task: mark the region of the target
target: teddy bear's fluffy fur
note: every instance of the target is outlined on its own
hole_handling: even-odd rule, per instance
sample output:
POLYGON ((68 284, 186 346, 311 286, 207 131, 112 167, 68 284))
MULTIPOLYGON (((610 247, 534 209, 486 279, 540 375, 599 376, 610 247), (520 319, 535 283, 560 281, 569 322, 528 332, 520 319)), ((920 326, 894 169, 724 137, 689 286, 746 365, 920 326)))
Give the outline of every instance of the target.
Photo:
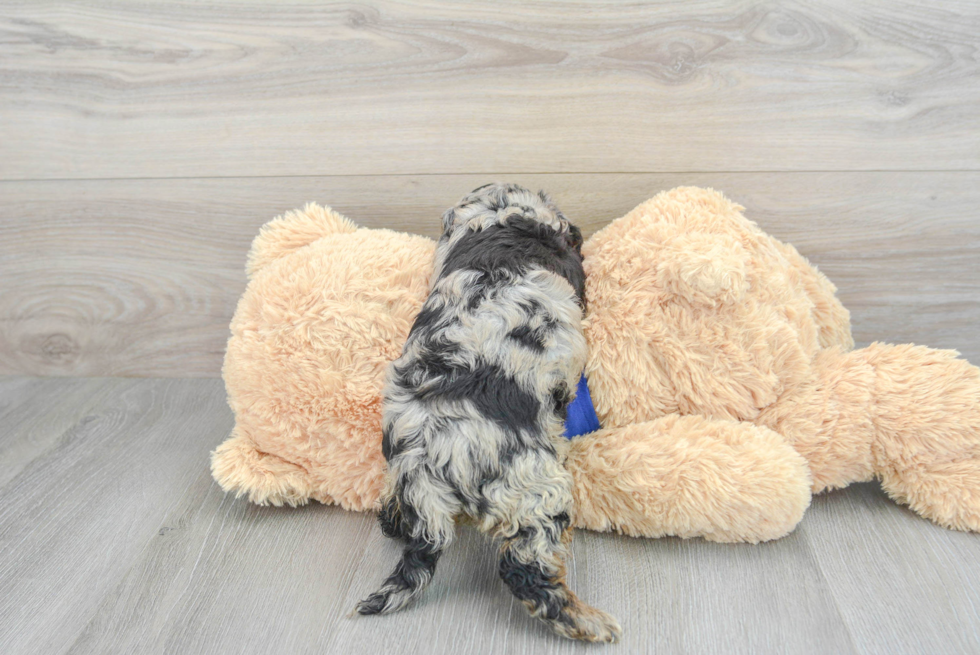
MULTIPOLYGON (((778 242, 741 215, 741 208, 710 189, 680 188, 656 196, 593 235, 583 246, 588 310, 584 328, 590 351, 585 369, 602 430, 572 439, 567 465, 575 480, 575 526, 642 536, 699 536, 718 541, 761 541, 783 536, 799 523, 813 493, 877 477, 892 497, 947 528, 980 531, 980 370, 948 351, 878 344, 852 351, 848 314, 835 297, 833 285, 790 246, 778 242)), ((268 223, 254 242, 248 264, 250 282, 233 318, 223 374, 237 423, 230 438, 213 453, 212 469, 222 487, 262 504, 303 504, 310 498, 356 510, 372 509, 382 488, 380 397, 386 365, 397 357, 428 290, 435 243, 424 237, 359 227, 333 211, 312 205, 268 223)))

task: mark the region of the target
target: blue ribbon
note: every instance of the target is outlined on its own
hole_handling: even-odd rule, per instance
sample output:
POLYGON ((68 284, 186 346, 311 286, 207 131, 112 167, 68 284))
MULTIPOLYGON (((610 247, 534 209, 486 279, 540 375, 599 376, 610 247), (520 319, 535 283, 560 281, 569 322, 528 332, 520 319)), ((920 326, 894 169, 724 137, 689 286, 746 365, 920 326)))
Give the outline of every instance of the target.
POLYGON ((568 412, 564 435, 568 439, 593 432, 600 429, 600 425, 590 394, 586 377, 583 373, 578 384, 576 397, 568 406, 568 412))

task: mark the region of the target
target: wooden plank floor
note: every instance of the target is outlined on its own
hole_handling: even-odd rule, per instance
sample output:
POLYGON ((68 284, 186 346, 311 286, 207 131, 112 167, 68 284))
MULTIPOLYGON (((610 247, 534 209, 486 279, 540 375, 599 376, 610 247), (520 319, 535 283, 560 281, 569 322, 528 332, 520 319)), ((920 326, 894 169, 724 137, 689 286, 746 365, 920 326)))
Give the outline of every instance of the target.
MULTIPOLYGON (((50 379, 0 377, 0 499, 0 652, 12 655, 46 653, 441 653, 546 654, 588 652, 591 647, 561 640, 533 621, 495 577, 495 547, 468 529, 440 563, 436 578, 419 603, 389 618, 346 618, 354 603, 373 588, 395 560, 399 547, 382 537, 373 517, 317 504, 296 509, 256 507, 225 495, 210 478, 206 456, 228 433, 233 423, 220 381, 203 379, 50 379)), ((729 545, 678 539, 650 540, 576 531, 569 583, 588 600, 618 616, 625 630, 621 653, 968 653, 980 651, 980 536, 943 530, 891 502, 873 483, 817 497, 797 531, 782 540, 760 545, 729 545)))
MULTIPOLYGON (((878 340, 954 348, 980 364, 980 4, 975 0, 776 0, 769 2, 698 0, 670 3, 383 0, 338 3, 315 0, 0 0, 0 377, 0 452, 0 653, 573 653, 590 649, 558 639, 527 618, 494 576, 493 546, 465 529, 421 602, 394 617, 349 620, 345 615, 394 562, 397 547, 381 537, 372 517, 318 505, 295 509, 258 508, 223 495, 210 478, 207 456, 233 426, 218 377, 231 315, 243 289, 245 252, 262 222, 311 200, 332 206, 363 224, 434 235, 441 211, 474 186, 501 179, 547 189, 588 235, 659 191, 680 185, 714 186, 742 204, 763 229, 795 245, 838 285, 860 344, 878 340)), ((980 653, 980 536, 945 531, 895 505, 871 483, 816 498, 800 527, 785 539, 755 547, 577 532, 570 575, 573 588, 624 623, 623 653, 980 653)))
POLYGON ((370 0, 355 4, 314 1, 219 0, 180 2, 2 0, 0 52, 4 149, 0 172, 2 179, 249 176, 487 172, 608 172, 814 170, 976 170, 980 141, 977 124, 980 12, 973 1, 829 0, 808 3, 693 0, 681 3, 559 2, 424 0, 370 0))
POLYGON ((974 0, 687 1, 673 3, 367 0, 354 4, 299 0, 90 1, 0 0, 0 374, 217 377, 230 317, 245 283, 243 265, 248 244, 262 222, 313 199, 367 224, 433 235, 441 212, 474 186, 506 179, 549 190, 571 217, 589 233, 661 190, 679 185, 709 185, 731 195, 766 230, 793 243, 832 278, 852 312, 857 341, 913 342, 958 350, 980 362, 980 59, 980 5, 974 0))
POLYGON ((718 188, 746 207, 746 215, 774 235, 793 244, 833 280, 845 305, 851 310, 854 336, 861 345, 877 340, 958 349, 971 361, 980 362, 980 187, 979 172, 775 173, 477 175, 325 177, 299 178, 0 182, 0 374, 119 376, 218 376, 232 313, 245 284, 244 263, 248 246, 262 224, 277 214, 312 200, 332 206, 365 226, 392 228, 435 236, 441 212, 469 190, 497 177, 549 190, 588 235, 657 192, 684 184, 718 188))

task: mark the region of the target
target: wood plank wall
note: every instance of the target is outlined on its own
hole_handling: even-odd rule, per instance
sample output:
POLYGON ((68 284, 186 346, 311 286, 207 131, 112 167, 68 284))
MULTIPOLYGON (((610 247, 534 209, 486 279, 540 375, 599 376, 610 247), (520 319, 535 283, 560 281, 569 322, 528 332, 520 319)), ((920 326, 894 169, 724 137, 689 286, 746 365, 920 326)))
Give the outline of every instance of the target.
POLYGON ((957 349, 980 362, 980 2, 682 2, 637 5, 618 2, 279 2, 217 0, 212 2, 0 2, 0 374, 199 377, 219 375, 228 322, 245 283, 243 268, 248 244, 263 221, 311 200, 332 206, 362 223, 434 235, 441 211, 475 185, 506 179, 548 190, 588 234, 657 192, 678 185, 712 186, 740 202, 764 229, 793 244, 832 278, 851 312, 857 341, 910 342, 957 349))

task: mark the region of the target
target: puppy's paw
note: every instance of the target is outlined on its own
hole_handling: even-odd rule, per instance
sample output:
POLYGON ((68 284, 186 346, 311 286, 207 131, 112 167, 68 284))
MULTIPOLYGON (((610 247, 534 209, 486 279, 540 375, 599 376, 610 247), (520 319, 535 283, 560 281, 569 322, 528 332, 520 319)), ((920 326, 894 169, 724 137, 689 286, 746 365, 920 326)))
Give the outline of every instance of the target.
POLYGON ((409 603, 416 594, 410 589, 387 585, 364 600, 360 601, 355 608, 356 614, 365 615, 386 614, 399 610, 409 603))
POLYGON ((591 642, 605 642, 610 643, 618 641, 622 634, 622 630, 617 620, 608 614, 598 609, 583 604, 579 604, 565 609, 562 613, 562 617, 554 625, 556 631, 563 636, 574 639, 591 642))

